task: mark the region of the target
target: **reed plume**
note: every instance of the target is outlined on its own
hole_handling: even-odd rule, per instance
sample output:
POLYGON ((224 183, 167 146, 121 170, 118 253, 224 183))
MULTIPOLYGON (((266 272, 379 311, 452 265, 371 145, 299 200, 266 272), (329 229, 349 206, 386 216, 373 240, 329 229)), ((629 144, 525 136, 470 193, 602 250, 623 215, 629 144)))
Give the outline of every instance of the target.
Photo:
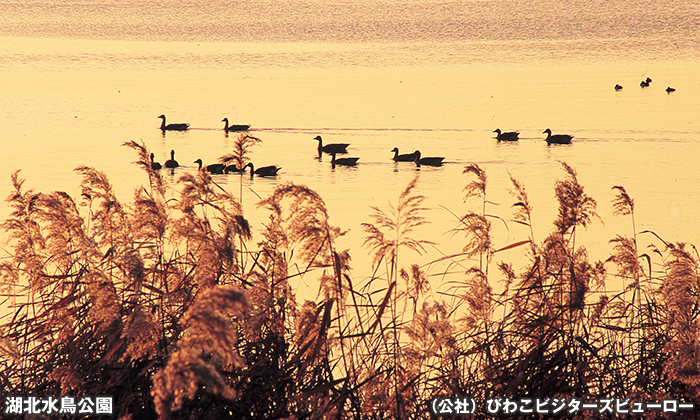
MULTIPOLYGON (((401 333, 408 304, 404 298, 410 290, 398 287, 400 272, 399 252, 402 247, 422 254, 425 250, 425 245, 434 244, 430 241, 415 239, 410 236, 414 229, 428 222, 421 213, 427 209, 421 206, 426 197, 412 193, 419 179, 415 177, 400 194, 396 207, 389 203, 389 213, 372 206, 374 223, 362 223, 366 235, 363 245, 371 249, 374 254, 372 266, 376 270, 381 262, 385 262, 388 287, 389 288, 381 307, 388 306, 390 310, 390 317, 383 342, 386 353, 386 371, 376 371, 373 366, 371 372, 376 372, 374 386, 370 385, 372 392, 376 394, 376 398, 372 397, 366 402, 378 409, 399 417, 404 416, 408 399, 415 388, 411 385, 416 380, 413 365, 403 365, 404 356, 401 347, 401 333), (385 377, 390 371, 392 376, 385 377)), ((420 272, 413 271, 418 277, 415 282, 419 289, 423 289, 420 272)), ((418 302, 417 289, 415 288, 414 312, 418 302)), ((377 315, 377 323, 382 318, 377 315)), ((410 288, 410 283, 406 285, 410 288)))
POLYGON ((128 147, 136 151, 138 155, 138 160, 134 162, 136 164, 147 173, 150 187, 153 192, 153 195, 157 195, 162 197, 166 195, 167 188, 160 171, 152 168, 150 157, 150 151, 148 150, 143 142, 139 143, 132 140, 123 144, 123 146, 128 147))
POLYGON ((508 191, 517 201, 511 206, 516 207, 516 211, 514 215, 513 221, 520 224, 528 227, 530 231, 530 236, 529 238, 533 253, 537 252, 534 248, 535 245, 534 230, 531 217, 533 210, 533 208, 530 202, 526 191, 524 185, 512 176, 510 176, 511 183, 513 184, 513 188, 508 191))
POLYGON ((152 393, 156 409, 161 419, 170 418, 171 413, 182 408, 185 399, 194 400, 201 388, 229 399, 235 398, 235 393, 220 372, 244 367, 244 361, 236 352, 237 330, 234 320, 241 318, 247 305, 246 297, 233 285, 211 287, 200 295, 182 319, 183 331, 176 350, 171 354, 165 367, 154 375, 152 393))
POLYGON ((366 223, 361 224, 367 234, 363 245, 374 251, 373 264, 375 268, 383 259, 391 268, 392 277, 397 278, 399 264, 398 259, 399 249, 404 247, 420 254, 426 250, 424 246, 433 243, 426 240, 417 240, 408 236, 417 227, 427 223, 426 219, 420 213, 427 209, 420 206, 426 197, 413 194, 413 190, 416 186, 419 177, 415 177, 401 193, 396 207, 389 203, 389 213, 385 212, 377 207, 373 206, 373 214, 374 224, 366 223))
POLYGON ((677 380, 692 387, 697 397, 700 383, 700 355, 699 328, 697 296, 700 291, 700 269, 697 250, 693 256, 684 243, 678 243, 669 250, 670 257, 666 264, 667 275, 664 280, 661 289, 665 303, 668 309, 666 323, 671 339, 666 345, 666 351, 670 354, 664 369, 671 379, 677 380))
POLYGON ((219 158, 219 161, 229 165, 234 164, 239 169, 244 168, 250 161, 249 155, 251 147, 262 142, 260 138, 244 133, 243 134, 239 134, 234 143, 234 147, 232 153, 226 154, 219 158))
POLYGON ((243 170, 250 161, 249 155, 252 147, 262 142, 260 138, 255 137, 246 133, 239 134, 234 143, 233 151, 220 157, 218 160, 226 165, 234 165, 239 172, 239 201, 242 201, 243 180, 243 170))
POLYGON ((456 230, 461 232, 465 235, 466 243, 462 251, 467 258, 472 258, 479 255, 479 269, 487 273, 492 254, 492 244, 490 216, 486 212, 486 204, 490 202, 486 198, 487 178, 485 171, 476 164, 472 163, 465 167, 462 174, 470 174, 476 177, 464 187, 465 193, 464 201, 466 202, 471 198, 481 198, 481 208, 479 213, 470 210, 463 216, 459 219, 460 225, 456 230))
POLYGON ((3 230, 8 233, 7 238, 8 244, 11 248, 12 261, 3 261, 2 266, 3 289, 8 290, 18 283, 22 274, 26 273, 29 290, 34 293, 43 289, 44 275, 43 262, 45 258, 46 241, 42 233, 39 219, 41 212, 38 204, 41 194, 30 190, 23 190, 24 180, 19 178, 19 171, 15 171, 11 176, 13 191, 6 199, 12 209, 10 216, 2 225, 3 230))
POLYGON ((567 179, 555 182, 555 193, 556 197, 559 202, 559 209, 558 216, 554 223, 560 233, 565 234, 571 231, 573 232, 577 226, 586 227, 591 223, 593 219, 599 218, 596 212, 597 202, 584 192, 584 187, 578 182, 577 172, 571 167, 562 161, 562 165, 567 173, 567 179))

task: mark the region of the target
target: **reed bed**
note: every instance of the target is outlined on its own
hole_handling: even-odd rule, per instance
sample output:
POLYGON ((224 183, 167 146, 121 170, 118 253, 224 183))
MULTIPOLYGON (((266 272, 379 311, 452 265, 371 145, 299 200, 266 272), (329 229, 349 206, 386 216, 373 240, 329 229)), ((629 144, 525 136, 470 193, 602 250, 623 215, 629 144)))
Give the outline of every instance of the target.
MULTIPOLYGON (((7 199, 12 214, 2 225, 5 239, 0 274, 5 316, 0 331, 0 383, 6 395, 112 395, 117 419, 436 419, 428 407, 434 397, 472 396, 481 405, 472 418, 514 417, 483 412, 483 402, 490 398, 585 398, 616 397, 651 402, 670 398, 700 404, 700 348, 698 327, 700 275, 698 250, 691 244, 665 242, 652 232, 636 232, 633 200, 621 185, 612 187, 616 216, 630 218, 630 235, 612 237, 613 253, 606 261, 589 261, 585 246, 576 242, 576 232, 597 221, 596 201, 585 193, 574 169, 563 163, 563 177, 554 187, 560 209, 548 235, 537 243, 531 220, 533 209, 523 184, 512 178, 513 214, 492 214, 486 173, 475 163, 465 167, 465 205, 454 233, 464 238, 462 253, 442 257, 461 272, 433 273, 411 261, 434 242, 412 236, 416 227, 427 223, 417 180, 413 180, 387 210, 375 208, 371 222, 365 223, 366 247, 373 257, 373 276, 353 284, 349 250, 336 250, 335 242, 344 232, 331 224, 323 199, 307 187, 284 182, 257 206, 269 215, 261 238, 254 239, 238 198, 219 187, 205 171, 182 175, 175 187, 168 186, 150 165, 149 152, 143 144, 128 142, 138 155, 137 165, 148 174, 149 185, 137 189, 130 204, 120 202, 105 175, 92 167, 76 168, 83 178, 79 202, 62 192, 42 193, 26 188, 18 172, 12 174, 13 192, 7 199), (496 244, 490 229, 493 221, 528 226, 529 235, 509 244, 496 244), (315 301, 297 302, 293 286, 300 278, 316 280, 320 293, 315 301), (529 258, 521 268, 498 259, 506 249, 521 248, 529 258), (608 292, 605 282, 622 281, 622 291, 608 292)), ((241 135, 229 159, 244 165, 248 148, 260 140, 241 135)), ((695 419, 697 410, 679 414, 695 419)), ((664 417, 659 413, 647 413, 643 417, 664 417)))

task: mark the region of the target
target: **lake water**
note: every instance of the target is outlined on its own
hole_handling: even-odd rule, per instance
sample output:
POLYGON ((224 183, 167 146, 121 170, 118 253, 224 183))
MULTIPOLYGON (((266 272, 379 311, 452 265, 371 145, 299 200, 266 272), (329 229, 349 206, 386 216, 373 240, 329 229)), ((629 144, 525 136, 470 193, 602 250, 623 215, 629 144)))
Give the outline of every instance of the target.
MULTIPOLYGON (((80 180, 72 170, 82 164, 105 170, 122 201, 129 202, 135 187, 146 182, 145 174, 134 165, 135 153, 120 145, 129 140, 143 141, 162 163, 173 148, 181 165, 169 179, 174 185, 179 173, 196 170, 195 158, 210 163, 231 150, 235 136, 223 134, 221 118, 252 125, 251 133, 264 141, 251 154, 256 167, 273 164, 283 167, 277 179, 245 179, 243 198, 246 214, 258 231, 267 216, 254 205, 282 182, 302 183, 319 192, 328 205, 332 223, 348 231, 338 248, 350 248, 357 282, 370 273, 360 222, 370 222, 371 205, 387 209, 412 178, 419 176, 417 192, 425 196, 429 224, 416 231, 416 236, 439 244, 420 258, 407 254, 403 261, 425 262, 462 249, 463 239, 448 232, 458 224, 454 216, 475 205, 463 202, 463 188, 471 179, 461 173, 466 163, 478 163, 488 174, 489 213, 511 219, 510 175, 524 183, 534 207, 535 234, 540 241, 550 232, 557 209, 553 186, 564 174, 560 162, 574 166, 587 192, 598 201, 598 211, 605 224, 597 222, 579 237, 593 259, 606 259, 615 234, 632 235, 629 219, 612 217, 612 185, 623 185, 636 202, 637 230, 652 230, 668 241, 700 242, 700 152, 700 40, 700 5, 690 1, 334 1, 164 1, 7 1, 0 4, 0 118, 3 122, 0 196, 10 193, 10 174, 19 168, 27 186, 42 191, 65 190, 77 199, 80 180), (349 155, 360 157, 358 167, 332 169, 328 158, 316 160, 316 135, 328 142, 350 143, 349 155), (390 151, 394 146, 407 153, 419 148, 424 155, 447 157, 442 168, 417 168, 409 163, 394 164, 390 151), (576 136, 571 146, 546 146, 544 128, 576 136), (190 122, 189 132, 160 134, 160 113, 170 122, 190 122), (496 128, 521 131, 519 143, 497 143, 492 132, 496 128), (654 80, 647 89, 638 85, 647 76, 654 80), (668 95, 666 86, 678 89, 668 95)), ((508 229, 494 219, 494 245, 499 247, 525 238, 526 231, 512 223, 508 229)), ((220 175, 214 180, 234 192, 238 190, 238 177, 220 175)), ((524 251, 516 249, 497 255, 497 259, 518 260, 524 251)), ((648 235, 640 237, 642 247, 656 242, 648 235)), ((315 291, 316 284, 303 284, 299 287, 315 291)))

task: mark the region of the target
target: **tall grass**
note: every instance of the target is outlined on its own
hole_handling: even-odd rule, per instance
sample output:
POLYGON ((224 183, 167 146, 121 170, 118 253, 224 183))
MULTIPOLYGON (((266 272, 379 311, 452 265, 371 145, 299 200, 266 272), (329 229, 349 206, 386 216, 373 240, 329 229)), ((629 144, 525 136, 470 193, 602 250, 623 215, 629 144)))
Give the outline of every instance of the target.
MULTIPOLYGON (((149 152, 143 144, 129 142, 149 180, 126 205, 116 197, 106 175, 90 167, 77 168, 83 179, 78 202, 63 192, 41 193, 26 188, 18 172, 12 175, 13 192, 7 199, 12 214, 3 224, 6 255, 0 263, 0 288, 6 313, 0 331, 0 383, 8 396, 113 395, 115 416, 125 419, 274 419, 361 419, 430 418, 428 403, 434 397, 473 396, 481 406, 474 418, 494 417, 482 411, 486 398, 630 398, 644 402, 673 398, 699 403, 700 363, 699 325, 700 257, 694 245, 666 242, 651 232, 636 232, 633 200, 621 186, 613 186, 615 215, 631 218, 630 235, 612 238, 613 254, 605 261, 590 262, 586 248, 576 241, 576 232, 597 221, 596 201, 585 193, 574 169, 563 163, 564 178, 554 185, 559 208, 549 234, 537 242, 531 216, 535 210, 522 183, 511 177, 514 214, 495 214, 487 197, 487 174, 475 163, 465 168, 465 205, 454 232, 464 237, 461 254, 442 257, 450 262, 450 272, 434 273, 413 259, 438 243, 415 237, 416 227, 429 223, 416 177, 386 209, 375 207, 371 223, 363 223, 374 274, 358 281, 352 277, 350 250, 337 250, 335 241, 345 232, 331 224, 323 198, 307 187, 284 182, 257 205, 268 216, 259 238, 254 239, 238 198, 219 187, 205 171, 183 174, 174 188, 150 168, 149 152), (511 243, 498 243, 491 233, 491 221, 527 226, 527 235, 511 243), (299 303, 293 289, 301 278, 319 283, 318 298, 299 303), (514 248, 528 255, 522 268, 497 259, 514 248), (608 291, 612 279, 624 285, 620 291, 608 291), (647 240, 648 252, 640 254, 639 239, 647 240)), ((242 167, 248 148, 260 140, 240 138, 232 155, 242 167)))

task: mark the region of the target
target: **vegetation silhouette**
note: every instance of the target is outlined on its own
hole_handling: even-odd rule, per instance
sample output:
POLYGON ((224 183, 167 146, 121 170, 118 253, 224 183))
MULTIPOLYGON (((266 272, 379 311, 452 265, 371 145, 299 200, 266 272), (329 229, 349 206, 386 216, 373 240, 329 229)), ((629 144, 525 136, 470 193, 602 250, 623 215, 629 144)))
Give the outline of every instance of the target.
MULTIPOLYGON (((473 418, 510 418, 511 414, 486 414, 482 404, 489 398, 548 398, 592 400, 617 397, 649 402, 672 399, 699 404, 700 356, 698 338, 699 254, 693 245, 666 242, 651 232, 636 232, 634 202, 622 186, 613 186, 615 215, 631 218, 631 235, 612 238, 613 253, 606 261, 590 262, 585 247, 576 242, 576 231, 597 220, 596 203, 578 182, 575 169, 563 163, 564 177, 554 187, 560 210, 550 233, 538 243, 531 216, 534 211, 523 185, 511 177, 514 215, 494 215, 487 197, 487 175, 476 163, 466 166, 465 216, 457 216, 455 234, 464 235, 462 252, 441 258, 460 270, 434 273, 411 260, 437 243, 415 237, 417 227, 429 223, 416 177, 387 209, 373 208, 372 223, 364 223, 365 245, 372 254, 373 276, 357 283, 352 277, 350 251, 335 248, 343 230, 330 224, 324 200, 310 188, 286 182, 257 204, 269 216, 256 244, 238 198, 216 185, 207 170, 181 174, 176 187, 168 185, 153 167, 146 145, 130 141, 149 184, 136 190, 131 203, 120 203, 104 173, 84 165, 75 170, 83 177, 79 202, 63 192, 42 193, 26 188, 17 171, 12 176, 13 193, 6 199, 12 213, 3 224, 5 257, 0 261, 0 283, 6 315, 0 327, 0 384, 8 396, 113 395, 115 417, 122 419, 405 419, 433 418, 428 403, 435 397, 473 396, 480 405, 473 418), (526 227, 529 234, 513 243, 499 245, 490 232, 493 219, 526 227), (320 291, 315 301, 296 302, 295 285, 300 278, 317 281, 320 291), (529 258, 522 269, 496 259, 512 249, 522 250, 529 258), (624 289, 609 294, 605 282, 622 279, 624 289), (649 239, 648 253, 639 254, 638 238, 649 239)), ((242 135, 231 158, 239 169, 247 165, 246 150, 260 140, 242 135)), ((680 417, 693 418, 696 412, 680 412, 680 417)))

